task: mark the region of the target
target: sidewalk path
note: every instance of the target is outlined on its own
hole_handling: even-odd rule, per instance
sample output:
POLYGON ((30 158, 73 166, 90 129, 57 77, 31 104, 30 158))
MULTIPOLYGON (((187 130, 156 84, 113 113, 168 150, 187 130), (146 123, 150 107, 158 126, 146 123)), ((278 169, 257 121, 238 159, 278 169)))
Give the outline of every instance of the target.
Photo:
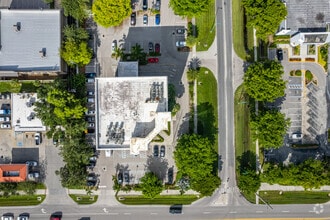
MULTIPOLYGON (((259 191, 261 190, 266 191, 270 191, 272 190, 277 191, 275 190, 282 191, 305 191, 305 189, 301 186, 287 186, 276 184, 270 185, 272 184, 265 183, 261 183, 261 185, 259 189, 259 191)), ((330 186, 323 186, 319 188, 321 189, 314 189, 311 191, 330 191, 330 186)))

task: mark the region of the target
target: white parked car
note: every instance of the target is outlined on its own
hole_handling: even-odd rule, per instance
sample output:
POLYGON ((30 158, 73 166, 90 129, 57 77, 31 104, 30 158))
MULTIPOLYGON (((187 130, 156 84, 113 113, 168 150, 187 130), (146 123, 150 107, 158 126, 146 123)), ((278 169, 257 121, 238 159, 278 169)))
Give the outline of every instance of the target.
POLYGON ((33 167, 38 166, 38 162, 36 161, 26 161, 26 163, 29 167, 33 167))
POLYGON ((39 133, 35 133, 35 141, 36 145, 40 145, 41 143, 41 134, 39 133))
POLYGON ((1 124, 0 127, 3 128, 11 128, 11 125, 9 124, 1 124))
POLYGON ((177 41, 176 44, 177 47, 185 47, 186 45, 186 41, 177 41))
POLYGON ((10 121, 10 118, 8 117, 0 117, 0 121, 6 121, 4 122, 9 121, 10 121))
POLYGON ((28 174, 28 179, 34 181, 36 181, 39 177, 40 176, 39 172, 32 172, 28 174))
POLYGON ((12 215, 11 215, 5 214, 7 215, 3 215, 1 218, 1 220, 14 220, 14 216, 12 215))
POLYGON ((27 215, 23 215, 23 214, 19 216, 18 215, 17 220, 29 220, 29 217, 27 215))
POLYGON ((117 48, 117 42, 115 39, 112 43, 112 53, 116 53, 115 52, 117 48))

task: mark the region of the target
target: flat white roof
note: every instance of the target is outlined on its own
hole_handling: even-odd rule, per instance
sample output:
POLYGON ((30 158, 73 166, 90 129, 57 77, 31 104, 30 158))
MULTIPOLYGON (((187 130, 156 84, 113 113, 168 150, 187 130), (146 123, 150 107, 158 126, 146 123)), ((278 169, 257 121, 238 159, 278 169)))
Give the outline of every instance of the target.
POLYGON ((129 77, 107 78, 96 78, 95 82, 96 100, 96 134, 97 132, 96 144, 97 148, 101 150, 130 149, 131 154, 139 154, 139 151, 146 151, 151 140, 162 130, 167 130, 168 121, 171 121, 171 114, 168 110, 168 87, 167 76, 162 77, 129 77))
POLYGON ((18 72, 31 71, 61 71, 61 59, 59 53, 59 49, 61 45, 61 15, 60 10, 14 10, 2 9, 0 12, 0 71, 14 71, 18 72))
POLYGON ((37 93, 12 93, 12 127, 13 125, 15 131, 19 132, 42 131, 46 131, 46 127, 42 124, 42 121, 38 118, 36 117, 33 103, 37 101, 37 93))

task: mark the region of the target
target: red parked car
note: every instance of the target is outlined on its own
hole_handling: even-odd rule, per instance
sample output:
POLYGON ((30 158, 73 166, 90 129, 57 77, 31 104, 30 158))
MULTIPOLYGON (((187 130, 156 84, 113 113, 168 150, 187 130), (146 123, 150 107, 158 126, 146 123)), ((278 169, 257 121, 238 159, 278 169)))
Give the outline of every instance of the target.
POLYGON ((155 51, 156 53, 160 53, 160 45, 161 44, 157 43, 155 45, 155 51))
POLYGON ((157 58, 148 58, 148 63, 158 63, 159 61, 159 59, 157 58))

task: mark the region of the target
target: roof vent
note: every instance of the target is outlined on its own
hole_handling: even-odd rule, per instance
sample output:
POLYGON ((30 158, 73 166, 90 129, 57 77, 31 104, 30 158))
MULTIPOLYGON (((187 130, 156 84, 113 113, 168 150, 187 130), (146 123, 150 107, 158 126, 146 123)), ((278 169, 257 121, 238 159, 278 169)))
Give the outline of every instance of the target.
POLYGON ((21 29, 21 22, 18 22, 14 25, 13 26, 16 32, 19 32, 21 29))
POLYGON ((40 50, 39 52, 42 58, 46 57, 46 48, 42 48, 41 52, 40 50))

